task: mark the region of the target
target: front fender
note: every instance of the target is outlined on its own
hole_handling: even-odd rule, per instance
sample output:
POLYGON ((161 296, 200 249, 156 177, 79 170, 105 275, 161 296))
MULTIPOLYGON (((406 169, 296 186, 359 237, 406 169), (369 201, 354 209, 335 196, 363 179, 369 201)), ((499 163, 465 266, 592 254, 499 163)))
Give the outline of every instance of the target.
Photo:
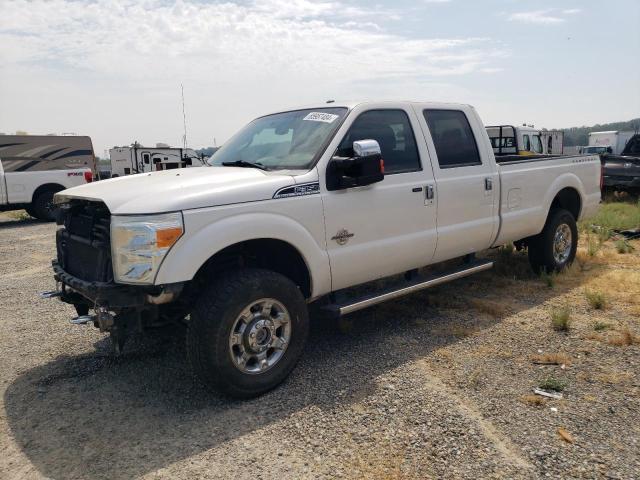
POLYGON ((331 288, 330 279, 330 270, 327 252, 319 244, 305 227, 289 217, 275 213, 242 213, 211 221, 211 215, 201 211, 184 211, 185 234, 171 249, 161 266, 155 281, 157 285, 191 280, 203 264, 211 257, 225 248, 244 241, 259 239, 275 239, 289 243, 302 255, 311 276, 312 298, 329 292, 331 288))

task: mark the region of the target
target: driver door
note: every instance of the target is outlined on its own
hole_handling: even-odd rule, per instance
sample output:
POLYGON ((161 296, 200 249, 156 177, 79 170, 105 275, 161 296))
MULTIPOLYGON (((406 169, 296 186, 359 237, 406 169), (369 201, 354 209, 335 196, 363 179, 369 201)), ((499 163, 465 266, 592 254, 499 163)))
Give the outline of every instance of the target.
POLYGON ((332 272, 332 289, 336 290, 402 272, 428 264, 434 255, 437 237, 436 226, 436 206, 426 195, 429 186, 434 189, 434 179, 428 154, 424 145, 416 141, 415 131, 419 131, 419 125, 411 108, 381 108, 352 113, 355 119, 341 140, 336 154, 340 156, 353 156, 351 145, 357 140, 374 139, 379 143, 385 168, 385 178, 380 182, 365 186, 322 192, 325 218, 326 243, 332 272))

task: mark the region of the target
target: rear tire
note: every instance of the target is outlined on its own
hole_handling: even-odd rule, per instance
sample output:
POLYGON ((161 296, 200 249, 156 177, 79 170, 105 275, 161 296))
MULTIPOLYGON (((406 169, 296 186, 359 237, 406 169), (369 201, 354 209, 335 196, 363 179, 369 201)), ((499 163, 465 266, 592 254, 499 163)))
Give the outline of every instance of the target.
POLYGON ((56 209, 53 204, 53 197, 56 192, 55 190, 45 190, 37 195, 30 206, 28 213, 38 219, 44 221, 54 221, 56 216, 56 209))
POLYGON ((548 273, 559 272, 570 265, 574 260, 577 248, 578 236, 576 221, 569 211, 562 209, 554 209, 550 212, 542 232, 528 241, 528 258, 534 272, 538 274, 544 271, 548 273))
POLYGON ((289 279, 275 272, 257 269, 243 269, 222 275, 203 291, 192 312, 187 331, 187 354, 194 373, 209 387, 234 397, 245 398, 255 397, 274 388, 288 376, 300 357, 308 335, 309 323, 306 302, 298 287, 289 279))

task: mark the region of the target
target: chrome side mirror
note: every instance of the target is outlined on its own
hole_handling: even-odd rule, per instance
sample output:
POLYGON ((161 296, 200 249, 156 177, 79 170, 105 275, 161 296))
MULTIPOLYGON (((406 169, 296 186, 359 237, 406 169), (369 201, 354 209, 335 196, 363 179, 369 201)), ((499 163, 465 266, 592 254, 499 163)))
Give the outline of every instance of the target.
POLYGON ((370 139, 363 140, 358 140, 353 142, 353 149, 355 157, 363 157, 375 155, 381 155, 381 149, 379 144, 376 140, 370 139))
POLYGON ((349 188, 369 185, 373 183, 379 182, 384 179, 384 166, 381 154, 380 146, 376 140, 368 140, 353 141, 353 157, 344 157, 334 156, 330 161, 327 167, 327 189, 331 191, 349 188))

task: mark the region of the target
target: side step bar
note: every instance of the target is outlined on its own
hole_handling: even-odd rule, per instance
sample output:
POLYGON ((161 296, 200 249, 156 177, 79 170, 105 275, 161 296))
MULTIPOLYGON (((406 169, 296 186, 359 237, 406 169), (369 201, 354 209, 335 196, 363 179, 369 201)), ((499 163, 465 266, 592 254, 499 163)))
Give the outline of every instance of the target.
POLYGON ((337 315, 345 315, 390 300, 461 278, 493 268, 494 262, 486 260, 475 260, 470 263, 466 263, 455 269, 435 275, 419 277, 410 281, 405 281, 391 288, 378 292, 351 299, 342 303, 329 304, 323 308, 337 315))

